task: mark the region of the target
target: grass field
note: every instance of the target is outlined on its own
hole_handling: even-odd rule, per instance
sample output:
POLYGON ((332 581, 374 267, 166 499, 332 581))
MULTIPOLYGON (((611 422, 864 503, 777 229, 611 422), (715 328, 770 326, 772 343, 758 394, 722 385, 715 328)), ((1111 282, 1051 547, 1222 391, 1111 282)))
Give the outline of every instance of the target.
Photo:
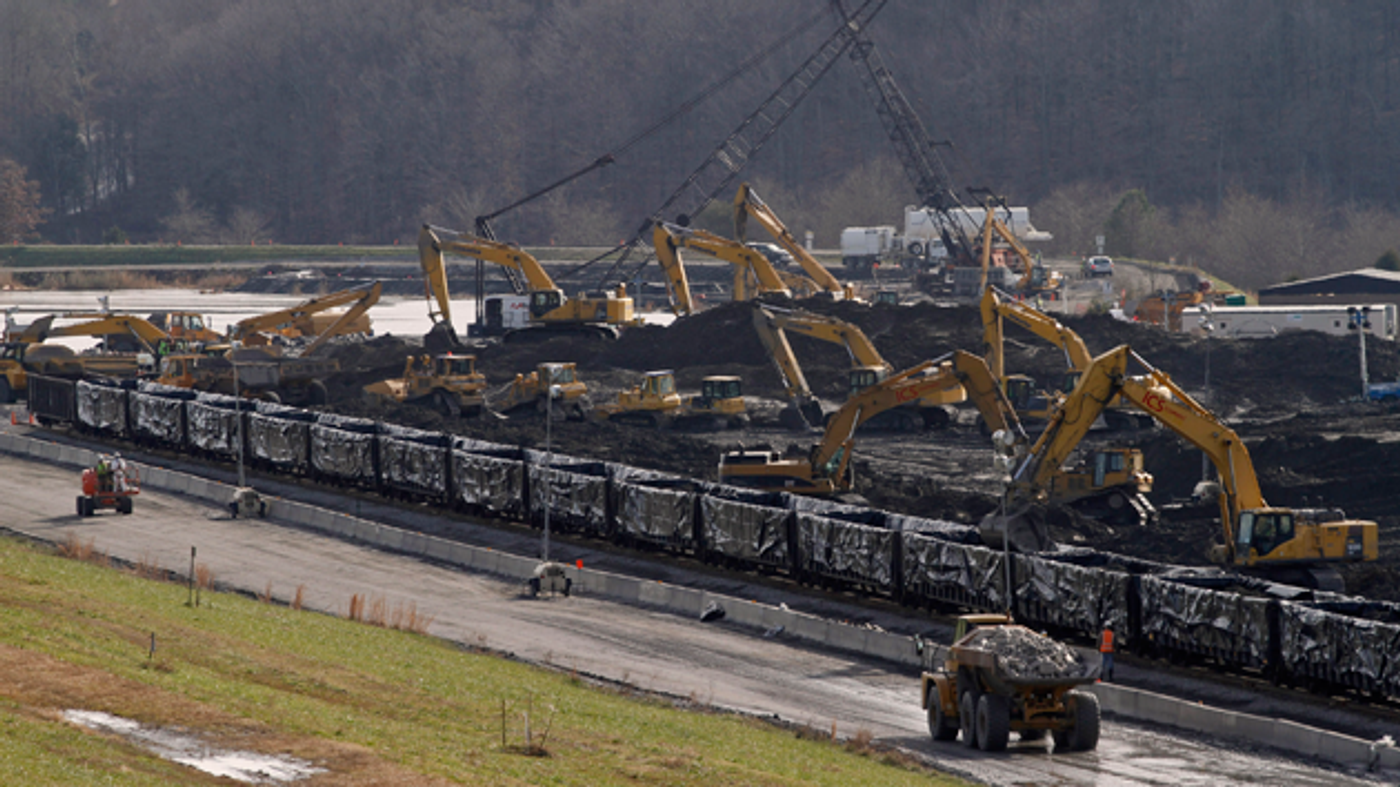
MULTIPOLYGON (((147 578, 154 571, 105 568, 100 553, 70 560, 11 539, 0 539, 0 772, 6 785, 144 785, 229 783, 149 753, 123 738, 86 731, 61 720, 65 709, 100 711, 201 736, 210 746, 294 756, 326 770, 298 784, 349 785, 490 784, 825 785, 962 784, 957 780, 910 766, 900 757, 877 751, 861 733, 845 744, 832 744, 821 731, 790 731, 748 718, 676 708, 674 703, 598 687, 572 675, 536 668, 424 635, 282 606, 234 594, 202 592, 200 605, 189 606, 186 586, 147 578), (524 736, 529 714, 530 746, 524 736)), ((377 611, 372 602, 362 620, 404 623, 408 630, 431 623, 377 611)))
POLYGON ((144 244, 136 245, 73 246, 63 245, 0 246, 0 266, 16 269, 51 267, 128 267, 132 266, 205 267, 211 265, 254 262, 343 261, 349 262, 416 261, 417 248, 396 246, 184 246, 144 244))

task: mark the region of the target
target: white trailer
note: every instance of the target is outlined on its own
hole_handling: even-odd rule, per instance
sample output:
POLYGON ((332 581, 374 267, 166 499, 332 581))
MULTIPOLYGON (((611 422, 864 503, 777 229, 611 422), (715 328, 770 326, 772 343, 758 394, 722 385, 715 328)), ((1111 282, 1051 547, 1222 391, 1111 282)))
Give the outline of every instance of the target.
POLYGON ((530 323, 530 299, 528 295, 488 295, 483 302, 483 323, 472 322, 468 326, 468 335, 473 337, 484 336, 500 336, 509 331, 528 327, 530 323))
MULTIPOLYGON (((948 256, 942 240, 942 230, 953 230, 945 216, 928 207, 906 206, 905 211, 905 225, 902 240, 904 249, 909 255, 936 260, 948 256)), ((1012 207, 1007 210, 998 209, 997 213, 1014 235, 1024 242, 1038 242, 1052 240, 1054 235, 1039 230, 1030 224, 1028 207, 1012 207)), ((986 214, 983 207, 955 208, 947 214, 970 240, 981 234, 986 214)))
POLYGON ((841 253, 844 266, 851 271, 863 272, 868 271, 877 263, 889 258, 896 249, 896 227, 886 225, 867 227, 849 227, 842 230, 841 237, 841 253))
MULTIPOLYGON (((1212 307, 1209 320, 1214 324, 1214 336, 1226 338, 1267 338, 1291 330, 1312 330, 1334 335, 1355 335, 1350 326, 1352 318, 1346 305, 1302 305, 1275 306, 1212 307)), ((1395 340, 1397 329, 1397 304, 1356 304, 1354 308, 1369 308, 1367 334, 1378 339, 1395 340)), ((1183 331, 1199 331, 1201 316, 1206 307, 1196 307, 1187 310, 1191 316, 1182 320, 1183 331)))

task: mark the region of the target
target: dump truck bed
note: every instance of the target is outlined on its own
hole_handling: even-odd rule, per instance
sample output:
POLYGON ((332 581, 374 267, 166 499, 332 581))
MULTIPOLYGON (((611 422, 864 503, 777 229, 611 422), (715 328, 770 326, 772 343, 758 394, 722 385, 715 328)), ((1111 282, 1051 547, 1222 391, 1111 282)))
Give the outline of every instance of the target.
POLYGON ((1101 659, 1095 654, 1085 655, 1072 648, 1021 626, 1010 625, 977 629, 949 648, 949 658, 962 666, 980 669, 989 682, 1016 689, 1050 688, 1091 683, 1097 678, 1101 659))

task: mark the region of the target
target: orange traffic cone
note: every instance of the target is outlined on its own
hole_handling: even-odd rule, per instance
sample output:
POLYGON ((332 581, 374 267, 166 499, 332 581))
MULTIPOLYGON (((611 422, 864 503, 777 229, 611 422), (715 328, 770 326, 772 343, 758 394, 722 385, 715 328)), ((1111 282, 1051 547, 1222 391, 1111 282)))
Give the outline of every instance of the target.
POLYGON ((17 425, 17 414, 13 411, 11 411, 11 425, 17 425))

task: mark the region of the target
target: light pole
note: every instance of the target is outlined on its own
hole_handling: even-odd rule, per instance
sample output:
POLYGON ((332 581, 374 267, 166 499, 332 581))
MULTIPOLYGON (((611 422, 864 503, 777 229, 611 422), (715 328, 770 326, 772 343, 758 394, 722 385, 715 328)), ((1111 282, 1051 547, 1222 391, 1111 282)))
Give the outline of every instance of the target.
POLYGON ((993 466, 998 475, 1001 488, 999 503, 999 516, 1003 530, 1003 546, 1005 613, 1009 619, 1012 614, 1012 572, 1009 543, 1011 534, 1006 515, 1006 504, 1010 485, 1013 480, 1011 472, 1016 460, 1013 453, 1015 446, 1015 436, 1007 430, 999 430, 993 434, 993 466))
POLYGON ((234 348, 228 355, 233 371, 236 423, 237 456, 238 486, 240 490, 247 487, 245 473, 243 443, 243 424, 241 414, 241 405, 240 384, 237 363, 233 355, 238 349, 234 348))
POLYGON ((1363 402, 1369 399, 1369 383, 1366 356, 1365 333, 1370 327, 1369 316, 1370 306, 1357 307, 1351 306, 1346 309, 1349 316, 1349 329, 1357 331, 1359 339, 1361 382, 1361 396, 1363 402))
POLYGON ((553 418, 553 404, 555 397, 562 391, 559 385, 551 385, 547 387, 546 414, 546 456, 545 479, 546 492, 544 509, 542 551, 541 559, 547 564, 549 560, 550 512, 552 501, 552 454, 551 429, 553 418))
MULTIPOLYGON (((1210 339, 1214 329, 1213 319, 1213 306, 1209 303, 1205 303, 1200 308, 1199 325, 1205 336, 1205 361, 1203 401, 1206 406, 1210 407, 1210 352, 1211 348, 1210 339)), ((1208 481, 1211 467, 1210 456, 1202 450, 1202 481, 1208 481)))

